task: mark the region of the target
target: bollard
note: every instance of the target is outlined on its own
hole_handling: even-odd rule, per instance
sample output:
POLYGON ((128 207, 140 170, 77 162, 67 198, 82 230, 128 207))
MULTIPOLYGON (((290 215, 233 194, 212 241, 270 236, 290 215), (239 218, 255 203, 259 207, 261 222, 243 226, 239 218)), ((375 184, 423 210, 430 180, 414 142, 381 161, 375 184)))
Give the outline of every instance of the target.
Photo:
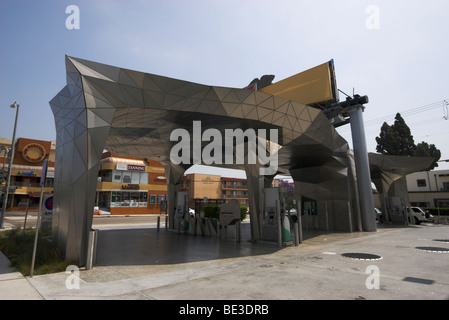
POLYGON ((300 241, 299 236, 299 223, 295 222, 294 225, 295 241, 295 246, 299 246, 300 241))
POLYGON ((98 229, 92 229, 89 231, 88 238, 88 250, 87 255, 86 270, 90 270, 96 262, 96 253, 98 237, 98 229))
POLYGON ((235 228, 235 239, 237 243, 240 243, 241 239, 241 224, 240 219, 237 223, 236 221, 235 228))
POLYGON ((281 213, 279 200, 276 200, 276 214, 277 224, 278 242, 278 246, 281 247, 283 246, 282 228, 281 221, 281 213))
POLYGON ((160 229, 160 216, 158 216, 157 219, 157 230, 159 233, 160 229))

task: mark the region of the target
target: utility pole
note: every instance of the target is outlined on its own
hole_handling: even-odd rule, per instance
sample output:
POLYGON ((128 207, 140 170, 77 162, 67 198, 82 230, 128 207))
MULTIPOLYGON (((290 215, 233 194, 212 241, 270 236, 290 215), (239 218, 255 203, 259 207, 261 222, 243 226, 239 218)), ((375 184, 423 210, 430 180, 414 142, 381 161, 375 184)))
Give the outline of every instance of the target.
POLYGON ((6 212, 7 203, 10 185, 11 179, 11 173, 15 150, 15 139, 17 123, 19 110, 19 103, 15 102, 9 106, 12 108, 16 108, 16 112, 15 121, 12 140, 11 142, 12 146, 10 150, 10 155, 8 163, 8 173, 6 183, 6 188, 3 203, 0 221, 0 229, 4 229, 4 220, 6 212))

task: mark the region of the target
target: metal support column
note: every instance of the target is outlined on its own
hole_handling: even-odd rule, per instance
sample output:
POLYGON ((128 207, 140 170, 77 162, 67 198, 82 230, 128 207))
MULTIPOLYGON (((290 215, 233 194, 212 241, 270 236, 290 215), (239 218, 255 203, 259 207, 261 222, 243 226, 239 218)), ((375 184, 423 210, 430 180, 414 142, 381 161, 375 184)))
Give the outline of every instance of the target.
POLYGON ((368 156, 363 119, 363 105, 355 105, 349 109, 351 129, 357 178, 357 183, 359 194, 361 217, 362 227, 363 231, 372 232, 377 231, 377 227, 373 210, 374 210, 374 203, 372 195, 371 179, 368 156))

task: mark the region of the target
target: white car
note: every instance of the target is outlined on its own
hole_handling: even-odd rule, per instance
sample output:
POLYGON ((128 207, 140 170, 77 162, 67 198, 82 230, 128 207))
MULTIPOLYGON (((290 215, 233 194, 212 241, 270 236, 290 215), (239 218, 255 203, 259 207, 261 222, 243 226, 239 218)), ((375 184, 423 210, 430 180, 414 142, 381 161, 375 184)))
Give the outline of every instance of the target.
POLYGON ((411 217, 415 218, 414 219, 415 224, 419 225, 421 222, 426 221, 430 221, 433 217, 432 215, 428 214, 426 216, 426 212, 422 209, 418 207, 409 207, 407 209, 411 217))

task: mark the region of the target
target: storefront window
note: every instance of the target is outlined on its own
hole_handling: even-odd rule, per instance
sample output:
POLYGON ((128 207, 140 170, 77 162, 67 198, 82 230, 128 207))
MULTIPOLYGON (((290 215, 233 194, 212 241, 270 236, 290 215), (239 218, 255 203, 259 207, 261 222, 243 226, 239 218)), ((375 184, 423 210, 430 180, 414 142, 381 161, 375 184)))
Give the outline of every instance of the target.
MULTIPOLYGON (((101 206, 110 207, 146 207, 148 203, 148 193, 145 191, 113 191, 111 192, 100 192, 100 198, 101 206), (111 200, 109 201, 109 195, 111 200)), ((156 198, 154 200, 156 203, 156 198)))
POLYGON ((122 197, 121 201, 120 206, 125 207, 131 206, 130 205, 130 193, 128 192, 122 192, 122 197))
POLYGON ((108 171, 102 171, 101 176, 103 182, 123 183, 140 184, 149 184, 149 173, 147 172, 121 171, 123 170, 110 170, 108 171))
POLYGON ((142 207, 147 207, 147 200, 148 196, 147 192, 140 192, 140 201, 139 206, 142 207))
POLYGON ((113 170, 112 177, 112 182, 117 183, 121 183, 122 181, 122 172, 117 170, 113 170))
POLYGON ((132 172, 131 175, 131 183, 134 184, 139 184, 140 182, 140 172, 132 172))
POLYGON ((121 192, 119 191, 112 191, 111 198, 111 202, 110 207, 120 207, 121 197, 121 192))
POLYGON ((149 182, 149 174, 148 172, 144 172, 142 173, 141 171, 140 176, 140 184, 148 184, 149 182))
POLYGON ((124 172, 123 175, 122 179, 123 181, 121 182, 126 183, 131 183, 132 179, 131 178, 131 173, 129 172, 124 172))
POLYGON ((138 207, 139 205, 140 200, 139 197, 139 192, 134 192, 130 193, 130 207, 138 207))
POLYGON ((101 174, 101 180, 104 182, 111 182, 111 176, 112 172, 109 170, 105 171, 102 171, 101 174))

